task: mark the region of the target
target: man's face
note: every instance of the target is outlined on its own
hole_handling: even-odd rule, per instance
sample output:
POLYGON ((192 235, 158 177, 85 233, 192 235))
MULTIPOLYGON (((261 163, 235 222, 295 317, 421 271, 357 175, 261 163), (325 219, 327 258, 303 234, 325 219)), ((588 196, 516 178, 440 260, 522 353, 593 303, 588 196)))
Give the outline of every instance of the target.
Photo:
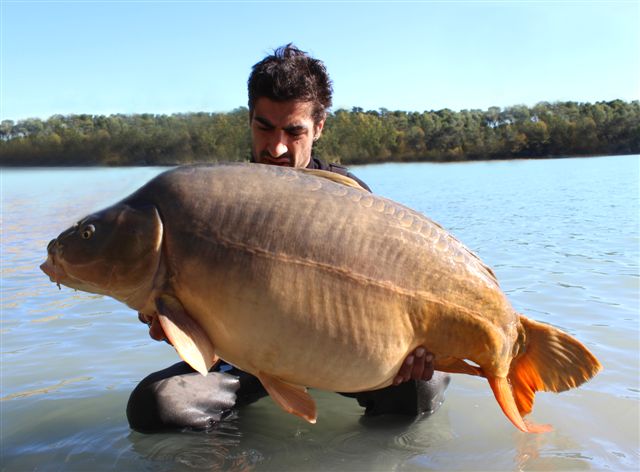
POLYGON ((251 118, 252 152, 255 162, 265 164, 305 168, 310 161, 313 142, 320 136, 324 123, 324 118, 320 123, 315 124, 312 117, 313 106, 312 102, 300 101, 292 101, 278 102, 262 97, 257 99, 251 118))

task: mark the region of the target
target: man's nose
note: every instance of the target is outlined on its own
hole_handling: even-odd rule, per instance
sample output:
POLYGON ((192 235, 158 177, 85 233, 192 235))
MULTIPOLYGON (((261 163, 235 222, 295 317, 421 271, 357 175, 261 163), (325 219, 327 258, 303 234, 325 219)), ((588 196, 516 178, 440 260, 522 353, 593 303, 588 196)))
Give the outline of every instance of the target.
POLYGON ((269 143, 268 151, 272 157, 280 157, 288 152, 288 148, 285 141, 283 133, 276 133, 269 143))

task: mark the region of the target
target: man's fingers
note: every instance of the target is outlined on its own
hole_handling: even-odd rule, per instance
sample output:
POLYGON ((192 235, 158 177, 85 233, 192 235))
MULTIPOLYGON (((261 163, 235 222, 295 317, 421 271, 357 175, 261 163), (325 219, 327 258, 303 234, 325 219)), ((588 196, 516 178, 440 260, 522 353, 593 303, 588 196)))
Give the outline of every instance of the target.
POLYGON ((428 381, 432 378, 435 370, 434 355, 428 352, 425 357, 425 364, 424 369, 422 375, 422 380, 428 381))
POLYGON ((399 384, 407 381, 411 378, 414 361, 415 360, 413 355, 409 355, 405 360, 400 369, 400 370, 394 379, 394 385, 399 385, 399 384))
POLYGON ((428 353, 424 347, 420 346, 407 356, 398 373, 394 379, 392 384, 397 385, 410 380, 429 380, 432 378, 434 371, 434 357, 432 353, 428 353))
POLYGON ((420 347, 415 350, 415 361, 414 361, 411 373, 411 380, 422 380, 423 378, 425 367, 425 349, 420 347))

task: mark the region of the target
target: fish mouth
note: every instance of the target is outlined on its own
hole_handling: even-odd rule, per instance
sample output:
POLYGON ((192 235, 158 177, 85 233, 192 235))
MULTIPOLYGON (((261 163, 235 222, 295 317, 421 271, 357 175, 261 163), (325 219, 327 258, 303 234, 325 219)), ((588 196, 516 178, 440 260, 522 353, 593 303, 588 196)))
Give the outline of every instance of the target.
POLYGON ((52 254, 48 254, 46 261, 39 266, 42 271, 48 276, 51 282, 54 282, 60 289, 60 282, 65 278, 65 273, 60 266, 56 264, 52 254))

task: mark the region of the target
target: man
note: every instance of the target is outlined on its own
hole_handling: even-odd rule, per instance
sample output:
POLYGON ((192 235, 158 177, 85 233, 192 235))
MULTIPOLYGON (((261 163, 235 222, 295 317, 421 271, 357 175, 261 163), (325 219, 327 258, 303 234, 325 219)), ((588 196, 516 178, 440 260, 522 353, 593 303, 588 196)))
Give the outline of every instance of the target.
MULTIPOLYGON (((370 191, 368 186, 341 166, 325 163, 312 156, 313 143, 320 138, 331 103, 332 89, 330 79, 322 62, 311 57, 290 44, 279 49, 254 66, 248 82, 250 121, 252 140, 251 157, 255 163, 327 170, 351 177, 370 191)), ((267 395, 257 378, 223 362, 214 366, 206 377, 194 372, 186 363, 180 362, 162 371, 151 374, 142 381, 131 394, 127 408, 127 415, 131 428, 145 432, 175 429, 209 429, 236 408, 251 403, 267 395)), ((396 414, 415 415, 434 412, 443 401, 443 394, 449 382, 449 375, 434 373, 433 356, 423 347, 418 347, 406 360, 394 380, 394 385, 380 390, 344 395, 356 398, 368 415, 391 413, 396 414)))
POLYGON ((312 156, 312 144, 320 138, 325 122, 328 109, 331 105, 332 90, 330 81, 322 62, 311 58, 293 46, 289 44, 254 66, 253 71, 249 79, 249 105, 252 142, 251 161, 264 164, 327 170, 350 176, 366 189, 370 191, 369 187, 359 179, 346 171, 344 167, 333 164, 327 164, 312 156))

